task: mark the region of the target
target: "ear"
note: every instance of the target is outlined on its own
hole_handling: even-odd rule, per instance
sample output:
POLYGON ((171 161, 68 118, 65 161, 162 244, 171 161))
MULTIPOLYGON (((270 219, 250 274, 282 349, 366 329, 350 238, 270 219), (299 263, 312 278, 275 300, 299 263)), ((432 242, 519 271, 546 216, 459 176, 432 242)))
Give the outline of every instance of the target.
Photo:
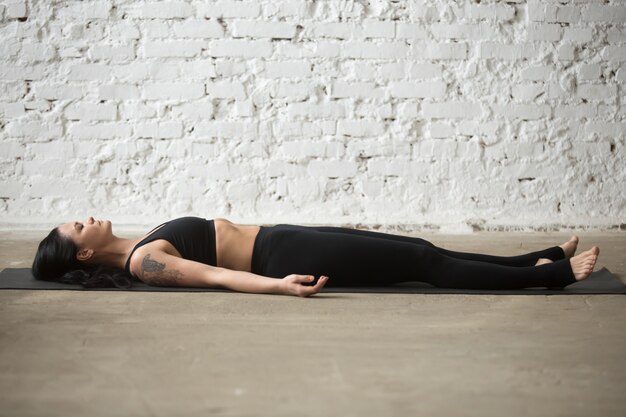
POLYGON ((93 255, 93 250, 91 249, 80 249, 77 253, 77 255, 76 256, 79 261, 86 261, 90 259, 93 255))

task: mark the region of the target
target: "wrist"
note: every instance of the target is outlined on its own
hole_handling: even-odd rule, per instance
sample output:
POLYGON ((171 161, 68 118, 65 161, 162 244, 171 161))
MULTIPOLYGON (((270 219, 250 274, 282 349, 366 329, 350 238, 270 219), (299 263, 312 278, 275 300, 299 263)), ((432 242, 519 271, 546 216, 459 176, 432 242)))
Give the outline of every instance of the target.
POLYGON ((273 278, 276 282, 275 281, 274 293, 278 295, 284 295, 288 294, 286 292, 285 283, 284 279, 280 279, 273 278))

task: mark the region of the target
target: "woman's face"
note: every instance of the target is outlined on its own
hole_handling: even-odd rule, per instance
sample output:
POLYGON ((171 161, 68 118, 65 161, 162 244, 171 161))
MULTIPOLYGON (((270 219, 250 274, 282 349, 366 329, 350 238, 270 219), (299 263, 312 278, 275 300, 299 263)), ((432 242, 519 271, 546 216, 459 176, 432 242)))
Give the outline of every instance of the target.
POLYGON ((92 217, 82 221, 74 221, 62 224, 58 226, 59 232, 70 239, 80 248, 81 252, 84 250, 94 250, 103 246, 110 241, 112 235, 111 222, 107 220, 96 220, 92 217))

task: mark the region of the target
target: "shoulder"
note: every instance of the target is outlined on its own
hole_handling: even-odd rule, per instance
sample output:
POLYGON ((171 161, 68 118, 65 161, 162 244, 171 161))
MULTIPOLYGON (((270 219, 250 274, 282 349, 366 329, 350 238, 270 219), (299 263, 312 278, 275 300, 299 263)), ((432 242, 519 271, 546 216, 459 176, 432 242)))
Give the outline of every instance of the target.
POLYGON ((173 252, 169 242, 162 240, 155 240, 144 245, 136 249, 132 255, 130 260, 129 267, 131 274, 137 277, 141 277, 142 265, 146 262, 148 262, 150 257, 154 258, 155 256, 162 255, 172 255, 180 258, 180 254, 176 253, 175 248, 173 252))
POLYGON ((146 256, 148 252, 145 247, 145 245, 135 250, 131 256, 129 264, 129 269, 131 274, 136 277, 139 277, 139 274, 141 266, 142 259, 146 256))

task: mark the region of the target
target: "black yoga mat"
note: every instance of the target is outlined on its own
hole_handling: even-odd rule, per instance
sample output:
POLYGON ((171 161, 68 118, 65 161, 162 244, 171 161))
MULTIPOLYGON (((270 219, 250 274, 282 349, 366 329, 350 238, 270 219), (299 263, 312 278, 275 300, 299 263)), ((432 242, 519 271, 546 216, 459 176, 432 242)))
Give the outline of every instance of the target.
MULTIPOLYGON (((328 293, 405 293, 428 294, 487 294, 520 295, 551 294, 555 295, 578 294, 626 294, 626 285, 606 268, 602 268, 590 275, 587 279, 570 285, 562 289, 531 288, 518 290, 478 290, 437 288, 425 283, 417 282, 402 283, 384 287, 324 287, 321 292, 328 293)), ((84 290, 82 286, 35 280, 29 268, 8 268, 0 271, 0 289, 60 290, 84 290)), ((164 287, 150 286, 141 282, 134 282, 131 289, 105 288, 87 289, 91 291, 148 291, 171 292, 233 292, 226 289, 174 287, 164 287)))

